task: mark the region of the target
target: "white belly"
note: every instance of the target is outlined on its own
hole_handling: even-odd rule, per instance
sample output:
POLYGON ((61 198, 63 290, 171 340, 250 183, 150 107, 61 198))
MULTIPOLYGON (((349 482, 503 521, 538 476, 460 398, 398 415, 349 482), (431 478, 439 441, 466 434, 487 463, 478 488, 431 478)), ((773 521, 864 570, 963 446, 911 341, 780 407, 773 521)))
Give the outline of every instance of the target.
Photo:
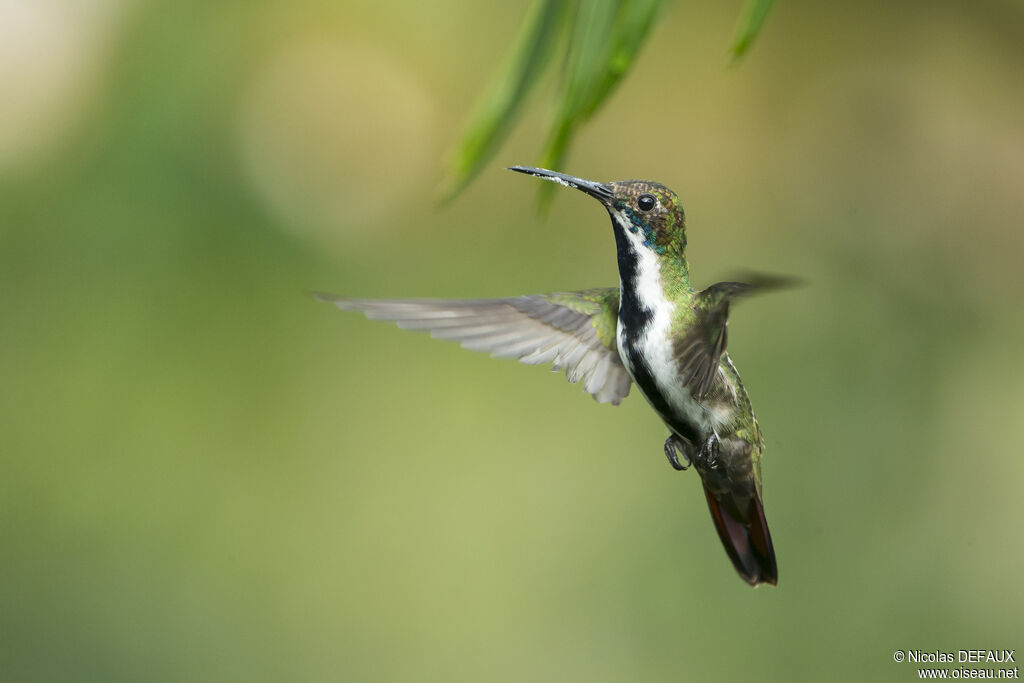
MULTIPOLYGON (((735 406, 721 403, 706 405, 698 403, 693 397, 689 389, 683 382, 673 355, 673 345, 670 332, 676 304, 665 298, 661 280, 659 263, 653 252, 641 246, 636 251, 638 258, 637 279, 635 283, 637 297, 644 307, 652 312, 652 317, 646 329, 641 331, 632 348, 647 366, 658 391, 674 415, 662 416, 666 420, 685 418, 706 434, 716 431, 722 425, 732 421, 735 414, 735 406)), ((635 381, 636 374, 630 354, 626 352, 625 331, 620 320, 617 326, 617 342, 624 365, 635 381)), ((719 368, 720 377, 726 378, 719 368)), ((645 389, 637 383, 642 393, 645 389)))

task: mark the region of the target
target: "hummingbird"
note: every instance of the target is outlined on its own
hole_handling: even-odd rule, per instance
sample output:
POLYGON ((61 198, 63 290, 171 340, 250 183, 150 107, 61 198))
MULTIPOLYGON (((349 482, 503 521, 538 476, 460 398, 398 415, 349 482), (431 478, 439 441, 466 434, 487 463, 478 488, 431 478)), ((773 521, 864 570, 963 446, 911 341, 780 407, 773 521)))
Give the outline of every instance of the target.
POLYGON ((726 350, 730 303, 750 294, 784 285, 785 279, 754 275, 748 282, 720 282, 698 291, 692 287, 685 253, 687 242, 684 210, 676 193, 659 183, 643 180, 596 182, 541 168, 514 166, 508 169, 579 190, 601 203, 611 217, 620 279, 619 286, 497 299, 440 300, 436 299, 366 299, 317 294, 319 300, 409 329, 429 332, 433 337, 461 342, 462 347, 534 365, 552 363, 554 370, 564 370, 570 382, 581 384, 598 402, 618 405, 635 384, 670 432, 663 445, 664 455, 675 470, 696 468, 717 533, 736 571, 749 585, 777 584, 777 563, 762 503, 761 459, 766 445, 741 378, 726 350))

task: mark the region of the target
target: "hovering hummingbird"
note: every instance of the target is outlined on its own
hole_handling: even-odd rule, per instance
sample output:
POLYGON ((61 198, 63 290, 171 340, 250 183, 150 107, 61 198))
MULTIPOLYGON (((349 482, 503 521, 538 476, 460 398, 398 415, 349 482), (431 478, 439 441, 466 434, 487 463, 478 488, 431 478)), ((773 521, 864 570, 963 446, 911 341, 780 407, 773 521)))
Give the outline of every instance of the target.
POLYGON ((777 584, 776 559, 761 500, 761 458, 765 444, 741 378, 726 351, 729 304, 738 297, 784 284, 784 280, 759 276, 748 282, 719 282, 699 292, 692 288, 686 260, 685 214, 676 193, 659 183, 637 180, 599 183, 539 168, 516 166, 509 169, 575 188, 598 200, 610 214, 616 244, 620 284, 616 287, 496 299, 458 300, 373 300, 318 294, 317 298, 347 310, 361 311, 369 318, 396 322, 402 328, 429 332, 433 337, 459 341, 463 347, 530 364, 554 363, 554 370, 564 369, 570 382, 579 382, 597 401, 618 404, 629 392, 633 382, 669 429, 663 452, 675 470, 685 470, 692 464, 699 473, 716 530, 737 572, 749 585, 777 584))

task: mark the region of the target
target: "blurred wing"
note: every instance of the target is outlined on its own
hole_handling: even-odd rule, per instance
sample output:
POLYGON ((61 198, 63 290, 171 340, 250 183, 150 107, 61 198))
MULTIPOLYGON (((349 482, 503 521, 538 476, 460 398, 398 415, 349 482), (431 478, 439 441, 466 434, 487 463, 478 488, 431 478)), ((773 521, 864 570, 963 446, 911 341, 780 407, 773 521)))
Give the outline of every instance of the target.
POLYGON ((773 289, 795 286, 799 282, 789 278, 760 275, 751 275, 748 282, 719 282, 696 294, 693 308, 697 318, 687 334, 676 342, 674 352, 684 383, 698 400, 702 400, 711 388, 718 372, 720 362, 727 345, 727 326, 730 302, 736 298, 773 289))
POLYGON ((564 369, 570 382, 583 381, 584 389, 599 401, 617 404, 629 393, 631 380, 618 355, 615 332, 619 300, 618 287, 573 292, 494 299, 464 300, 438 300, 424 299, 390 300, 359 299, 317 294, 316 299, 334 304, 342 310, 362 311, 368 318, 396 322, 400 328, 429 332, 435 338, 457 341, 466 349, 489 352, 493 357, 512 357, 526 364, 553 363, 556 370, 564 369))

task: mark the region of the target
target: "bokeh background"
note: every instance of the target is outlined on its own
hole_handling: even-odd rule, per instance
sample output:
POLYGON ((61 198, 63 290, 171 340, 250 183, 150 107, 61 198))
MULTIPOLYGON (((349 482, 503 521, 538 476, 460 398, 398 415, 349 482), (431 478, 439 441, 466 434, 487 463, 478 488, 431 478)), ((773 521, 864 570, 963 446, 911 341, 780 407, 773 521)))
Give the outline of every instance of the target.
POLYGON ((893 663, 895 649, 1024 648, 1022 512, 1024 387, 1024 6, 1017 0, 954 2, 778 3, 746 62, 726 68, 739 3, 670 3, 623 86, 578 139, 566 171, 598 179, 651 177, 678 189, 687 208, 693 278, 701 285, 750 269, 804 277, 809 286, 753 300, 733 310, 730 343, 767 435, 765 503, 779 557, 781 584, 753 591, 738 579, 718 543, 695 475, 671 471, 660 451, 665 428, 637 395, 616 408, 597 404, 561 376, 482 356, 315 303, 308 289, 364 296, 486 297, 582 288, 617 282, 611 232, 601 208, 577 193, 560 192, 548 217, 536 214, 537 182, 501 169, 533 161, 543 142, 555 81, 548 83, 486 173, 449 207, 434 203, 443 165, 477 96, 515 38, 527 2, 145 2, 141 0, 1 0, 0 19, 0 679, 138 681, 555 681, 914 680, 914 665, 893 663))

